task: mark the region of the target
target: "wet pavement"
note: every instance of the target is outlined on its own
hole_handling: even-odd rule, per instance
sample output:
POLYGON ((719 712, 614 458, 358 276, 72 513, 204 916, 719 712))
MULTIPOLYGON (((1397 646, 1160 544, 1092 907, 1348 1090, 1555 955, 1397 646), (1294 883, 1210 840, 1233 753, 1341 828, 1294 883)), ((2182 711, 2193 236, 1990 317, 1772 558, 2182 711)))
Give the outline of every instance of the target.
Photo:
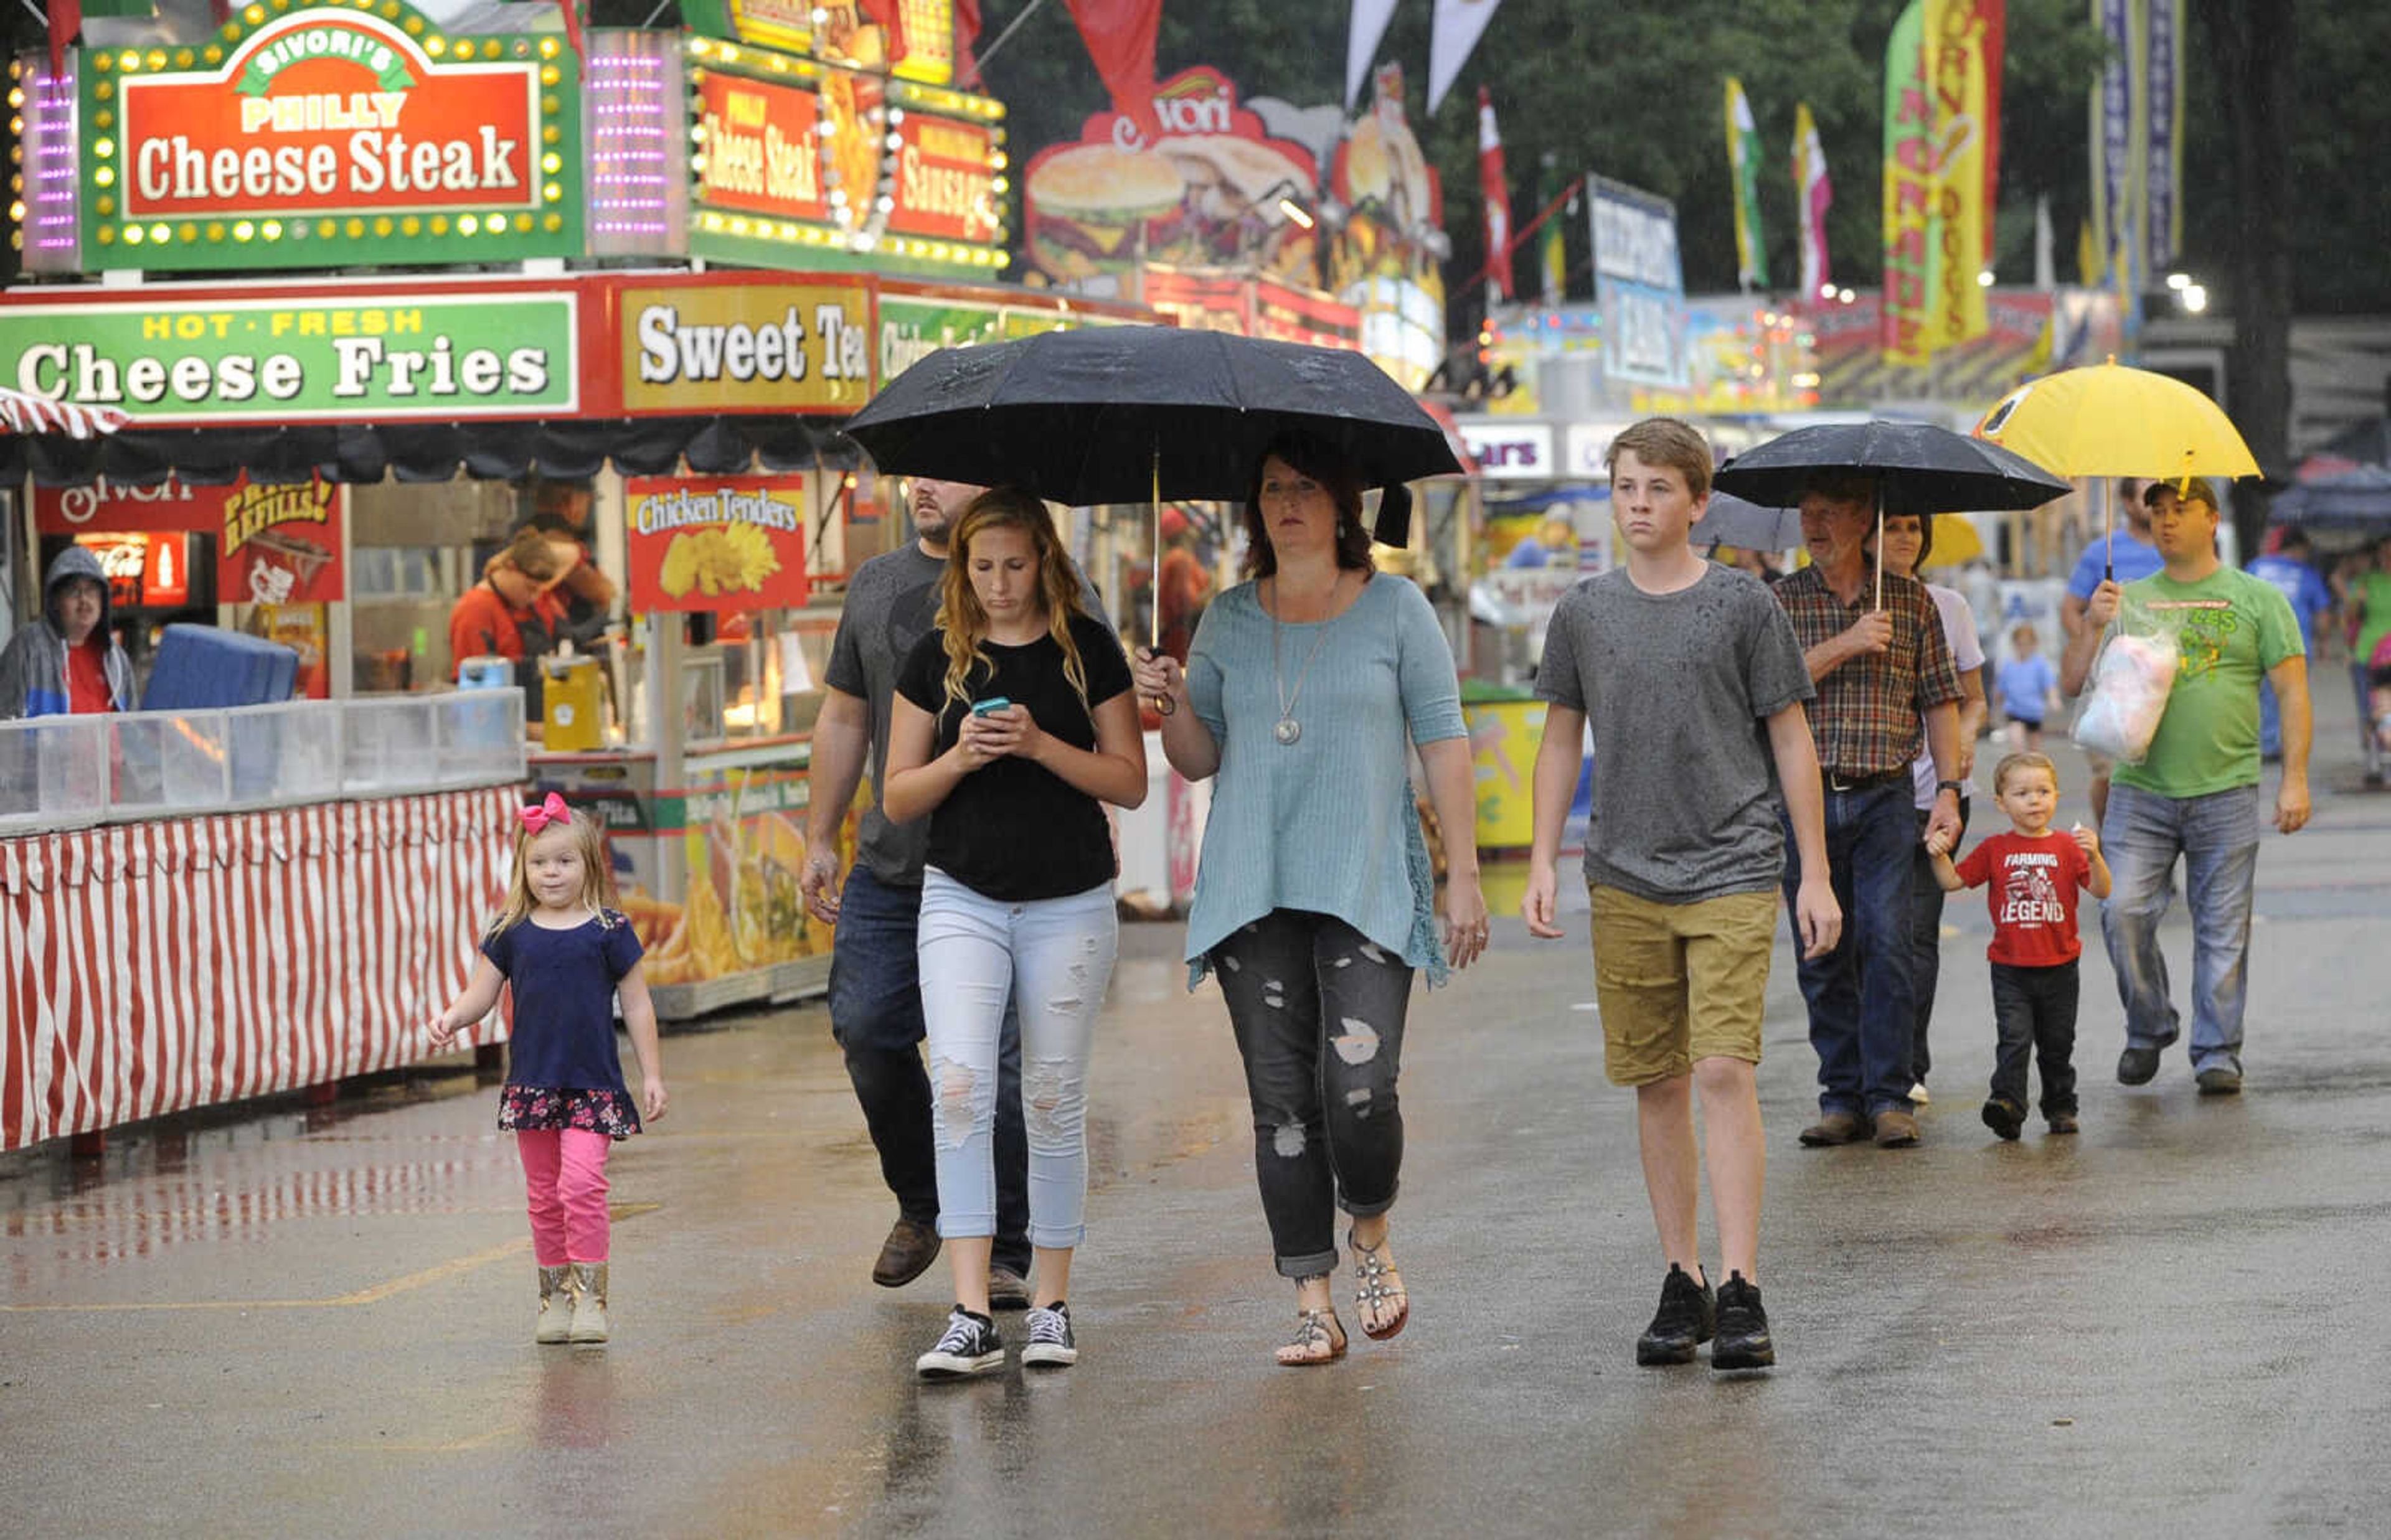
MULTIPOLYGON (((2199 1100, 2179 1051, 2148 1088, 2114 1084, 2121 1020, 2097 937, 2085 956, 2084 1134, 2001 1145, 1977 1121, 1992 1054, 1982 897, 1954 902, 1922 1149, 1799 1150, 1814 1072, 1788 953, 1779 945, 1760 1078, 1772 1158, 1762 1267, 1782 1366, 1764 1377, 1635 1368, 1631 1349, 1659 1289, 1628 1096, 1605 1085, 1581 918, 1569 943, 1535 944, 1508 918, 1483 965, 1415 1005, 1403 1084, 1409 1152, 1394 1238, 1415 1305, 1410 1330, 1326 1370, 1284 1371, 1268 1355, 1292 1325, 1290 1291, 1270 1274, 1238 1067, 1216 994, 1183 992, 1176 926, 1129 927, 1091 1086, 1093 1194, 1073 1303, 1084 1359, 1068 1372, 925 1387, 909 1370, 943 1321, 943 1268, 900 1292, 872 1288, 865 1273, 892 1213, 820 1007, 749 1016, 666 1040, 674 1113, 614 1161, 614 1344, 602 1350, 535 1347, 532 1267, 511 1144, 494 1132, 495 1087, 459 1070, 383 1081, 327 1109, 257 1108, 118 1135, 94 1161, 45 1149, 0 1162, 0 1534, 2382 1534, 2391 1354, 2379 1328, 2391 1216, 2391 794, 2359 789, 2346 709, 2326 703, 2316 825, 2263 850, 2244 1097, 2199 1100)), ((2180 981, 2190 936, 2178 915, 2167 942, 2180 981)))

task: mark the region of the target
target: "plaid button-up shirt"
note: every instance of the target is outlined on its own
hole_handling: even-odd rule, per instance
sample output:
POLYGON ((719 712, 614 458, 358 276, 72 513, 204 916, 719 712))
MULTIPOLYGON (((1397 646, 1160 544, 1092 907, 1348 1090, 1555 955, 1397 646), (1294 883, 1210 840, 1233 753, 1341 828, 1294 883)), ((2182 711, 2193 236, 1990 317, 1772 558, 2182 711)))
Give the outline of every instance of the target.
MULTIPOLYGON (((1906 769, 1918 756, 1923 741, 1922 712, 1934 705, 1959 700, 1962 692, 1939 612, 1922 583, 1888 573, 1883 580, 1883 601, 1893 626, 1889 650, 1848 660, 1816 681, 1817 698, 1811 707, 1810 721, 1821 767, 1828 776, 1852 779, 1906 769)), ((1873 579, 1863 585, 1857 604, 1844 605, 1813 565, 1787 577, 1773 587, 1805 652, 1847 630, 1865 614, 1873 597, 1873 579)))

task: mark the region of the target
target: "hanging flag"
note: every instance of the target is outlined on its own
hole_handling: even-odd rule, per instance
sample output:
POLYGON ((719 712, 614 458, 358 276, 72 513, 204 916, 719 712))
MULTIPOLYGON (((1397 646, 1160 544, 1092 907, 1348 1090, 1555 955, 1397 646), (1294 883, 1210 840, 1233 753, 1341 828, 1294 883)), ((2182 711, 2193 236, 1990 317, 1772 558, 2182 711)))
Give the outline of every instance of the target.
POLYGON ((579 0, 557 0, 568 43, 575 57, 578 69, 586 73, 587 57, 584 45, 582 20, 579 9, 579 0))
POLYGON ((1800 304, 1812 305, 1832 289, 1827 217, 1832 199, 1832 189, 1811 109, 1804 103, 1797 104, 1793 146, 1793 177, 1796 192, 1800 304))
POLYGON ((1985 269, 1990 219, 1983 159, 1986 142, 1986 84, 1978 0, 1927 0, 1925 10, 1926 68, 1933 99, 1934 198, 1933 260, 1926 340, 1935 350, 1966 342, 1989 331, 1988 292, 1979 277, 1985 269))
POLYGON ((1512 222, 1503 149, 1488 86, 1478 88, 1479 138, 1479 162, 1481 179, 1490 307, 1497 297, 1506 302, 1516 299, 1512 269, 1512 222))
POLYGON ((1435 112, 1484 32, 1501 0, 1435 0, 1430 45, 1429 83, 1427 109, 1431 116, 1435 112))
POLYGON ((1066 5, 1112 100, 1114 110, 1133 122, 1149 141, 1162 135, 1154 104, 1156 45, 1163 0, 1066 0, 1066 5))
POLYGON ((2142 212, 2146 272, 2162 272, 2180 251, 2182 218, 2180 192, 2182 182, 2184 88, 2183 56, 2184 0, 2146 0, 2143 97, 2145 104, 2146 147, 2142 161, 2144 190, 2142 212))
POLYGON ((48 48, 52 76, 63 76, 65 72, 64 55, 82 27, 82 11, 80 0, 48 0, 48 48))
POLYGON ((1736 77, 1727 77, 1725 83, 1725 121, 1734 189, 1734 219, 1740 287, 1747 292, 1755 287, 1766 289, 1769 283, 1759 204, 1759 182, 1762 153, 1758 133, 1742 86, 1736 77))
POLYGON ((1984 206, 1985 210, 1984 263, 1988 269, 1994 265, 1997 250, 1995 218, 1998 206, 1998 167, 2001 140, 2002 80, 2005 64, 2006 0, 1975 0, 1975 9, 1980 19, 1985 105, 1983 163, 1984 206))
POLYGON ((2049 292, 2056 289, 2056 266, 2055 236, 2047 195, 2037 197, 2036 211, 2034 285, 2038 291, 2049 292))
POLYGON ((1367 79, 1377 47, 1390 21, 1397 0, 1353 0, 1351 16, 1346 76, 1345 107, 1349 114, 1353 109, 1363 83, 1367 79))
POLYGON ((2107 47, 2107 59, 2091 91, 2092 217, 2104 282, 2114 289, 2127 313, 2128 332, 2139 329, 2133 307, 2140 290, 2140 265, 2144 251, 2148 127, 2145 32, 2147 0, 2089 0, 2091 14, 2107 47))
MULTIPOLYGON (((1565 302, 1567 287, 1567 260, 1562 221, 1545 214, 1538 242, 1542 302, 1548 307, 1557 307, 1565 302)), ((1539 176, 1538 202, 1541 207, 1558 195, 1552 184, 1557 180, 1557 157, 1546 151, 1539 176)), ((1574 215, 1574 196, 1572 192, 1570 213, 1574 215)))
POLYGON ((1883 277, 1880 344, 1889 363, 1922 366, 1931 354, 1926 330, 1933 276, 1933 108, 1925 66, 1926 0, 1910 0, 1896 20, 1887 47, 1882 178, 1883 277))

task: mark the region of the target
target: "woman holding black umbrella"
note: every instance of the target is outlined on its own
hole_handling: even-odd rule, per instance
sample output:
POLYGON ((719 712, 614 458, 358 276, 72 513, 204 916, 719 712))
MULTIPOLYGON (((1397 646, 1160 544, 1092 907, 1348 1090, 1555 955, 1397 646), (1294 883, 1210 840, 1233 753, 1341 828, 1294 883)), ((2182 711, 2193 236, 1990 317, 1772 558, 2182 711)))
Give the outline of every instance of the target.
POLYGON ((1258 1177, 1278 1271, 1298 1284, 1299 1328, 1277 1360, 1294 1367, 1341 1358, 1349 1342, 1331 1299, 1330 1276, 1337 1264, 1334 1210, 1346 1210, 1360 1328, 1373 1339, 1393 1338, 1408 1322, 1408 1296, 1388 1243, 1404 1138, 1396 1084, 1413 974, 1425 968, 1432 984, 1480 956, 1489 933, 1473 840, 1475 793, 1454 663, 1431 608, 1416 585, 1375 572, 1355 468, 1331 443, 1299 432, 1275 439, 1258 463, 1245 508, 1249 581, 1221 595, 1205 611, 1186 667, 1142 650, 1133 671, 1139 694, 1170 701, 1161 732, 1170 764, 1190 780, 1217 776, 1188 928, 1191 984, 1216 970, 1246 1070, 1255 1123, 1258 1177), (1417 745, 1442 835, 1449 880, 1441 916, 1408 778, 1408 749, 1417 745))

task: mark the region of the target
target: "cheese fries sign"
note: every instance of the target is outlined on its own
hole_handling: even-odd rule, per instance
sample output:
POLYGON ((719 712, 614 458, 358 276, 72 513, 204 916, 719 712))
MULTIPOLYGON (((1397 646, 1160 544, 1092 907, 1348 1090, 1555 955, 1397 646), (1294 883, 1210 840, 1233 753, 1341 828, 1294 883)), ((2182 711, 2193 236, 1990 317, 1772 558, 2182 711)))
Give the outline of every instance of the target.
POLYGON ((326 267, 377 261, 486 261, 577 253, 581 243, 578 72, 553 35, 453 37, 398 0, 322 6, 252 6, 206 47, 87 49, 79 71, 84 235, 92 266, 153 269, 326 267))

